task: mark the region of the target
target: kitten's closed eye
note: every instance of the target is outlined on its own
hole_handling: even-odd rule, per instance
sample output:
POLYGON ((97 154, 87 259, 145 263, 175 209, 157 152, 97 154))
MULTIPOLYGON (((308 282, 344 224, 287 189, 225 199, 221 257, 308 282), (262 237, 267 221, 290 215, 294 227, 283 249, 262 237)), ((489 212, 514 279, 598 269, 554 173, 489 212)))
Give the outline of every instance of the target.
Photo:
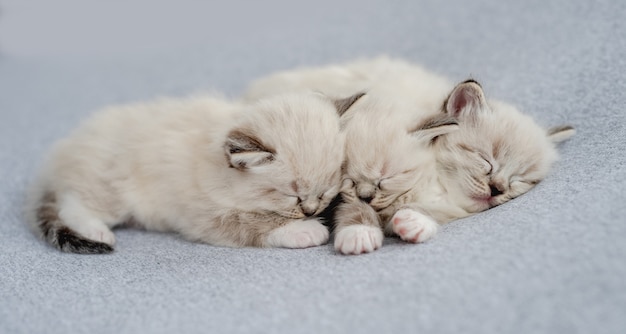
POLYGON ((377 181, 376 186, 379 189, 385 191, 389 190, 390 191, 394 191, 398 189, 404 190, 408 185, 408 182, 416 172, 416 169, 408 169, 401 172, 392 175, 388 175, 377 181))
POLYGON ((392 190, 394 188, 400 183, 396 176, 397 175, 394 175, 380 180, 377 186, 380 189, 384 191, 392 190))
POLYGON ((460 144, 459 147, 462 151, 466 152, 471 155, 474 155, 479 162, 481 166, 482 170, 486 173, 484 174, 488 176, 494 173, 494 164, 493 160, 489 158, 487 154, 483 153, 479 150, 475 149, 464 144, 460 144))
POLYGON ((319 195, 318 199, 321 200, 327 199, 331 199, 335 197, 339 191, 336 187, 334 187, 330 189, 319 195))
POLYGON ((491 175, 493 172, 494 170, 493 163, 489 161, 491 160, 485 158, 481 156, 481 158, 483 161, 483 167, 486 172, 486 175, 491 175))

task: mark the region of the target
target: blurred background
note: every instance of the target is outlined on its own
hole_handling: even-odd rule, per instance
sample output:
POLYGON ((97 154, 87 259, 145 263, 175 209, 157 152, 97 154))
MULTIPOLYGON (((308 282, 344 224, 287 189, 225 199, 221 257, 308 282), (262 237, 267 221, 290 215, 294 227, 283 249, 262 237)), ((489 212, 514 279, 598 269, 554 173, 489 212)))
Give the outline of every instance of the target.
POLYGON ((290 33, 316 29, 315 25, 321 23, 332 25, 332 20, 342 15, 333 15, 332 10, 342 11, 341 3, 325 2, 309 2, 295 3, 291 1, 273 0, 263 2, 238 0, 230 1, 208 1, 190 0, 168 1, 131 0, 127 1, 67 0, 50 1, 40 0, 5 0, 0 3, 2 7, 2 29, 0 35, 4 52, 24 57, 83 58, 100 59, 133 56, 141 57, 157 53, 194 49, 202 45, 212 48, 218 48, 224 44, 237 43, 238 39, 271 39, 289 37, 290 33))
POLYGON ((289 1, 283 0, 249 1, 240 0, 220 1, 181 0, 177 1, 121 0, 104 1, 90 0, 0 0, 0 51, 6 57, 77 65, 85 62, 107 64, 114 67, 124 64, 150 72, 158 79, 158 72, 177 70, 191 82, 198 76, 217 88, 228 92, 239 91, 244 81, 272 70, 303 64, 316 64, 382 54, 402 56, 459 79, 472 75, 487 79, 497 78, 502 86, 510 79, 498 77, 499 72, 514 70, 522 77, 510 81, 524 80, 525 72, 546 72, 547 76, 558 75, 559 65, 572 57, 586 53, 584 39, 594 38, 599 16, 618 15, 591 3, 530 1, 473 1, 470 7, 462 0, 378 1, 373 0, 351 1, 289 1))

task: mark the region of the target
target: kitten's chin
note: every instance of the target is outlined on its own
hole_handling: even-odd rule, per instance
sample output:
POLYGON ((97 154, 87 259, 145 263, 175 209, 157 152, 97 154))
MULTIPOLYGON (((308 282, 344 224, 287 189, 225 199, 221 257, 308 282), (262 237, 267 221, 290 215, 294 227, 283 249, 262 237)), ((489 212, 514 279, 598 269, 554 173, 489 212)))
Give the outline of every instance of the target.
MULTIPOLYGON (((393 201, 389 203, 367 203, 368 207, 369 206, 375 211, 379 213, 390 207, 393 202, 393 201)), ((347 196, 343 195, 342 198, 343 202, 348 203, 366 203, 359 199, 354 196, 347 196)))
POLYGON ((402 197, 412 190, 412 188, 409 189, 401 193, 394 196, 392 195, 384 196, 384 198, 376 199, 368 204, 375 210, 375 211, 380 213, 391 206, 395 203, 402 197))
POLYGON ((306 217, 303 213, 297 210, 293 210, 291 211, 273 211, 273 213, 279 216, 290 219, 301 219, 306 217))
POLYGON ((370 204, 370 205, 376 212, 380 212, 386 209, 390 206, 390 204, 384 205, 376 205, 370 204))
POLYGON ((507 202, 509 200, 504 198, 498 197, 493 197, 487 196, 485 197, 471 197, 472 203, 468 208, 468 211, 473 212, 481 212, 500 205, 507 202))
POLYGON ((496 204, 492 203, 494 198, 490 197, 471 197, 471 204, 465 208, 467 209, 466 210, 470 212, 479 212, 487 210, 496 205, 496 204))
POLYGON ((395 198, 394 200, 387 203, 380 203, 374 204, 370 203, 369 205, 377 212, 380 213, 391 207, 396 202, 395 198))

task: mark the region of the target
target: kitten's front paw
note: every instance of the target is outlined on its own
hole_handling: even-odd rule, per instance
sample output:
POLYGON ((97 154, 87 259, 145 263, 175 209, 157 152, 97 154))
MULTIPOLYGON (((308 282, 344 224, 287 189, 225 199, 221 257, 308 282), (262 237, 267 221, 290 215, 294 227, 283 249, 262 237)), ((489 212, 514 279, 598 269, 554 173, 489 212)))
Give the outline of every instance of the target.
POLYGON ((403 240, 408 242, 417 243, 426 241, 436 234, 439 225, 431 218, 419 212, 409 209, 402 209, 397 211, 391 219, 392 227, 393 231, 403 240))
POLYGON ((267 238, 267 245, 271 247, 298 248, 304 248, 322 245, 328 241, 329 237, 329 233, 328 228, 323 225, 316 219, 311 219, 307 220, 296 220, 280 227, 272 231, 267 238))
POLYGON ((350 225, 343 228, 335 235, 334 246, 337 251, 343 254, 352 254, 356 255, 371 252, 381 247, 384 238, 382 230, 378 227, 366 225, 350 225))

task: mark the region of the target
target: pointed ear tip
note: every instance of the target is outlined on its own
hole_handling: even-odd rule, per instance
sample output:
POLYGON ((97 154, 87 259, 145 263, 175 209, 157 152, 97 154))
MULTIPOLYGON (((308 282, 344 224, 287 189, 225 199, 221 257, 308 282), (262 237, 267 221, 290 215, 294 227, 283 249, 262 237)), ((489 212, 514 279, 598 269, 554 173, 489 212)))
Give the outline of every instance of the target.
POLYGON ((487 104, 486 97, 481 85, 473 79, 470 79, 456 85, 445 100, 443 105, 442 110, 452 116, 464 118, 469 115, 475 115, 477 111, 487 104), (469 109, 465 109, 468 107, 472 107, 469 109))
POLYGON ((557 126, 549 129, 548 132, 548 137, 552 139, 552 141, 556 143, 560 143, 570 138, 577 133, 574 127, 570 125, 564 125, 562 126, 557 126))
POLYGON ((574 128, 570 128, 572 129, 567 130, 565 134, 567 135, 567 139, 571 138, 572 137, 576 134, 576 130, 574 128))
POLYGON ((469 84, 473 84, 477 85, 482 88, 482 85, 477 81, 474 79, 470 78, 460 83, 459 85, 469 84))
POLYGON ((576 129, 573 126, 569 125, 559 125, 561 126, 556 126, 549 128, 548 132, 550 135, 559 134, 565 134, 572 135, 576 133, 576 129))
POLYGON ((483 88, 480 83, 473 79, 469 79, 457 84, 454 88, 453 88, 448 97, 448 102, 451 98, 465 95, 469 94, 474 95, 472 94, 484 95, 483 88))

